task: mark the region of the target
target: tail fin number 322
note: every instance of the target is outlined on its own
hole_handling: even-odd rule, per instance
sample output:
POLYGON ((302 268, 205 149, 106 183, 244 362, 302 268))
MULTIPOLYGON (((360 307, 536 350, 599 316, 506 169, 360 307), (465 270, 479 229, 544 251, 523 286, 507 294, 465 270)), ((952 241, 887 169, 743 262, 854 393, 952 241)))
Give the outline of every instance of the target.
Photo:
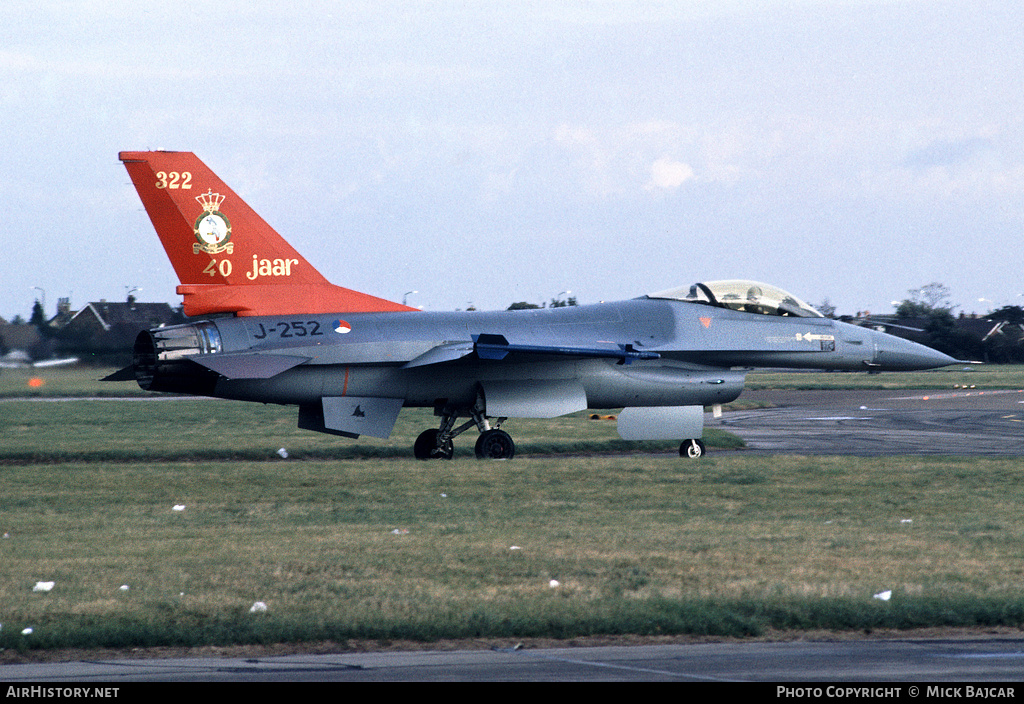
POLYGON ((157 179, 156 188, 161 189, 192 189, 192 175, 189 171, 181 172, 168 172, 160 171, 156 173, 157 179))

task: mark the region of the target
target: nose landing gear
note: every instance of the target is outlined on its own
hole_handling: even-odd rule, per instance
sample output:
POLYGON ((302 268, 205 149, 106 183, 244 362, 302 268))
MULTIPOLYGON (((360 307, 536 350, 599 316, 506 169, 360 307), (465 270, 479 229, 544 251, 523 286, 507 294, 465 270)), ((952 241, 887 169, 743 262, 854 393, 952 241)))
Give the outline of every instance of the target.
POLYGON ((686 457, 692 459, 702 457, 706 452, 706 448, 703 442, 699 439, 689 439, 682 442, 679 449, 679 453, 681 457, 686 457))

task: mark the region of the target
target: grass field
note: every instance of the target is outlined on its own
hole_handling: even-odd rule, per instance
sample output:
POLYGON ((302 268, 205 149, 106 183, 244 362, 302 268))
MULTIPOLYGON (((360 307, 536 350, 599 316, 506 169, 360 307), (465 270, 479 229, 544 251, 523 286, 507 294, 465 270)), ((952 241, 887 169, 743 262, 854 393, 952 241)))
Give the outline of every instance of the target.
POLYGON ((876 389, 882 390, 897 389, 947 389, 955 387, 972 386, 982 389, 1024 388, 1024 367, 1017 365, 995 365, 959 366, 919 372, 883 373, 873 374, 861 372, 794 372, 763 370, 756 370, 748 374, 746 388, 755 389, 876 389))
MULTIPOLYGON (((1024 526, 1018 517, 1024 489, 1019 459, 761 457, 721 451, 695 462, 652 447, 632 455, 613 445, 615 423, 587 420, 583 413, 550 421, 509 421, 522 452, 511 462, 420 462, 407 458, 412 436, 434 422, 428 413, 404 411, 392 441, 356 442, 298 431, 293 409, 209 400, 146 401, 117 400, 15 401, 0 402, 0 644, 0 659, 38 649, 372 640, 568 637, 602 634, 700 634, 749 636, 776 629, 854 630, 935 626, 1021 626, 1024 622, 1024 526), (600 449, 594 456, 551 456, 550 445, 570 442, 600 449), (348 459, 334 459, 339 448, 356 446, 381 452, 362 451, 348 459), (33 591, 36 583, 51 581, 52 591, 33 591), (888 602, 873 596, 891 590, 888 602)), ((72 389, 55 394, 89 396, 86 377, 47 379, 44 389, 72 389)), ((3 370, 0 388, 5 394, 15 375, 3 370)))

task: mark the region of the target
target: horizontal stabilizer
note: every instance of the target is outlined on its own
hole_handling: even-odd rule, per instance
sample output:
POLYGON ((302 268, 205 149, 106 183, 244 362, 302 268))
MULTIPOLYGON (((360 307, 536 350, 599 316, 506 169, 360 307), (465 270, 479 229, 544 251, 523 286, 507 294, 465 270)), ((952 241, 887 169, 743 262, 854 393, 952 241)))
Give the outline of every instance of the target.
POLYGON ((232 354, 223 354, 194 356, 189 359, 229 379, 268 379, 310 360, 306 357, 252 353, 232 354))
POLYGON ((618 364, 629 364, 637 360, 650 360, 660 358, 660 354, 653 352, 638 351, 632 345, 614 344, 609 343, 607 347, 585 347, 554 345, 534 345, 510 343, 502 334, 481 334, 473 336, 475 350, 479 359, 492 360, 502 360, 511 352, 530 354, 619 359, 618 364))
POLYGON ((110 381, 114 382, 119 381, 135 381, 136 379, 135 369, 134 365, 130 365, 101 379, 101 381, 110 381))

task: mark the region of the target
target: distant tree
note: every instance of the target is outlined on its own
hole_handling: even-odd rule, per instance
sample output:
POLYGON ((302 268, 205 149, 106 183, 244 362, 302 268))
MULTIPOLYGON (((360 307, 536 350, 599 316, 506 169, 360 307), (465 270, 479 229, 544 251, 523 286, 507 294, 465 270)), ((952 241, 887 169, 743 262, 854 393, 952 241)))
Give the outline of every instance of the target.
POLYGON ((999 322, 1003 322, 1020 325, 1024 323, 1024 307, 1018 306, 1007 305, 985 316, 987 319, 999 322))
POLYGON ((548 307, 553 308, 577 306, 577 300, 575 296, 571 296, 566 299, 557 299, 553 298, 550 303, 548 307))
POLYGON ((903 299, 896 308, 895 314, 897 318, 904 319, 927 317, 931 311, 924 303, 907 299, 903 299))
POLYGON ((896 314, 898 318, 929 317, 932 313, 939 312, 951 313, 953 307, 949 300, 951 290, 943 284, 937 282, 933 282, 918 289, 908 290, 909 297, 898 304, 896 314))
POLYGON ((934 282, 908 291, 909 297, 898 304, 895 315, 900 319, 925 318, 924 329, 926 336, 924 343, 928 346, 960 359, 981 359, 985 354, 984 346, 979 338, 958 327, 952 312, 953 306, 950 301, 950 288, 938 282, 934 282))
POLYGON ((933 310, 951 310, 952 306, 949 301, 950 293, 949 287, 937 282, 933 282, 918 289, 916 293, 920 299, 933 310))
POLYGON ((540 309, 542 306, 535 304, 522 301, 520 302, 516 302, 510 305, 506 310, 519 310, 536 309, 540 309))
POLYGON ((836 309, 834 305, 831 304, 829 299, 825 298, 820 305, 815 306, 815 309, 825 317, 828 318, 835 318, 836 309))
POLYGON ((33 306, 31 315, 28 323, 42 329, 45 325, 46 321, 45 316, 45 312, 40 301, 36 300, 33 306))
POLYGON ((933 309, 926 317, 925 331, 927 335, 926 345, 959 359, 981 359, 985 353, 984 347, 980 338, 958 327, 955 318, 947 309, 933 309))

